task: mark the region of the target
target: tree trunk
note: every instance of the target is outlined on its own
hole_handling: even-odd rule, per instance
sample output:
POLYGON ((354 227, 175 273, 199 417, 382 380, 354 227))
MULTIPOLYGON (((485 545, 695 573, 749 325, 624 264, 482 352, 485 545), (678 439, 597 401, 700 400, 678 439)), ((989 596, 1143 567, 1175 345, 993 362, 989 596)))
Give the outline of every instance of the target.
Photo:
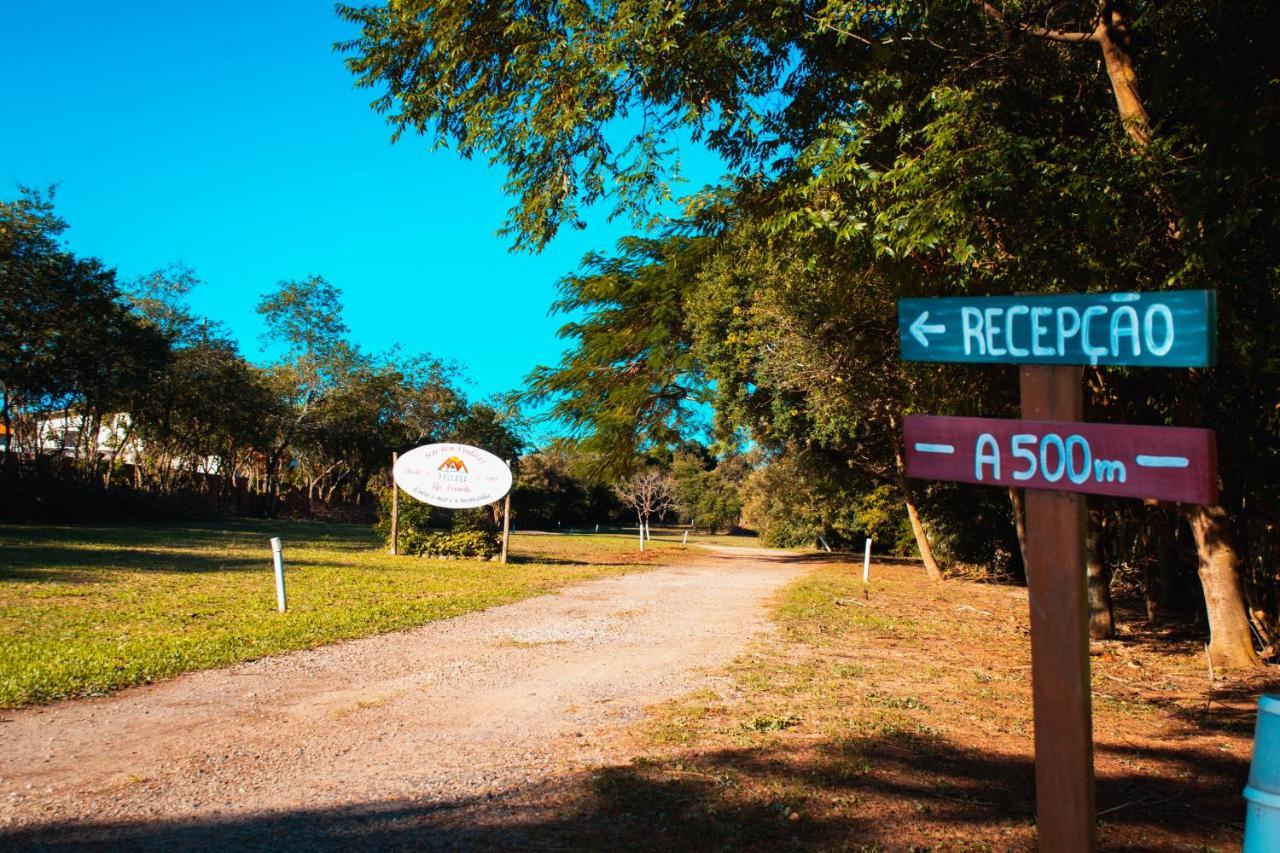
POLYGON ((1016 534, 1023 567, 1023 576, 1026 577, 1027 561, 1027 537, 1025 507, 1022 490, 1010 486, 1008 490, 1013 513, 1016 534))
POLYGON ((1111 639, 1115 636, 1112 602, 1110 592, 1110 575, 1105 558, 1105 528, 1106 520, 1102 513, 1090 513, 1087 537, 1087 583, 1089 614, 1089 634, 1092 639, 1111 639))
POLYGON ((1199 575, 1204 593, 1210 631, 1209 656, 1215 668, 1256 668, 1262 665, 1254 649, 1245 607, 1243 587, 1239 572, 1239 556, 1229 514, 1221 505, 1201 506, 1190 508, 1188 519, 1195 540, 1199 563, 1199 575))
MULTIPOLYGON (((1211 638, 1209 653, 1215 667, 1259 667, 1261 663, 1253 648, 1240 572, 1240 560, 1229 513, 1221 505, 1193 507, 1188 514, 1199 559, 1199 575, 1204 593, 1211 638)), ((1106 69, 1114 91, 1119 115, 1129 136, 1140 149, 1146 147, 1150 139, 1150 120, 1139 93, 1132 55, 1128 51, 1126 22, 1111 0, 1099 0, 1099 40, 1106 69)), ((1171 209, 1170 233, 1176 238, 1179 234, 1176 219, 1171 209)))
POLYGON ((934 557, 928 535, 920 517, 913 490, 905 474, 905 462, 900 449, 896 449, 895 454, 898 485, 901 489, 918 550, 929 578, 935 581, 943 581, 943 575, 934 557))
POLYGON ((1164 541, 1166 537, 1166 531, 1156 527, 1157 516, 1149 512, 1143 520, 1143 545, 1136 551, 1142 555, 1143 575, 1143 588, 1147 622, 1155 624, 1160 617, 1158 578, 1153 560, 1157 561, 1164 556, 1164 541))
POLYGON ((1101 23, 1097 31, 1104 63, 1114 94, 1120 118, 1127 134, 1140 149, 1146 147, 1150 139, 1150 119, 1139 93, 1137 76, 1132 56, 1127 47, 1127 26, 1120 12, 1114 8, 1114 4, 1105 1, 1100 4, 1101 23))

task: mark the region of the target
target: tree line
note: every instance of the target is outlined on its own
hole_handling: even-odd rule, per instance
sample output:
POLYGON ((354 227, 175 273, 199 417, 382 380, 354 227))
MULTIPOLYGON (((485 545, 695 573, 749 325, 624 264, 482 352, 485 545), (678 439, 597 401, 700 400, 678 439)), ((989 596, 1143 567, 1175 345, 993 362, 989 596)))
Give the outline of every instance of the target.
POLYGON ((247 360, 224 325, 192 313, 184 299, 199 282, 192 270, 176 266, 125 282, 99 260, 75 256, 59 240, 68 225, 56 214, 51 194, 25 189, 14 199, 0 202, 0 415, 5 518, 64 518, 118 512, 185 514, 198 510, 273 515, 283 511, 306 515, 347 511, 361 517, 374 512, 370 490, 385 483, 392 452, 437 440, 469 441, 511 458, 524 447, 520 417, 507 408, 465 399, 458 367, 427 354, 367 353, 349 339, 338 288, 318 276, 281 282, 256 305, 278 356, 261 367, 247 360))
POLYGON ((647 225, 662 211, 680 166, 672 135, 686 133, 722 157, 725 177, 684 200, 684 213, 596 254, 560 283, 567 356, 531 375, 529 399, 549 403, 603 470, 624 471, 644 454, 675 447, 707 405, 714 408, 718 455, 744 445, 764 457, 753 476, 775 478, 758 511, 782 525, 798 511, 807 527, 837 536, 878 519, 889 529, 906 531, 934 577, 963 561, 1020 570, 1021 494, 905 479, 900 448, 905 413, 1017 416, 1015 370, 901 363, 897 355, 895 303, 899 297, 1211 288, 1219 294, 1219 362, 1207 370, 1086 369, 1086 418, 1099 421, 1208 427, 1217 431, 1223 496, 1213 507, 1093 500, 1090 572, 1097 633, 1106 633, 1110 575, 1134 577, 1153 617, 1182 606, 1207 614, 1213 664, 1250 667, 1275 652, 1280 623, 1280 509, 1274 500, 1280 480, 1280 242, 1280 174, 1280 60, 1266 34, 1280 31, 1280 10, 1264 0, 1228 4, 1172 0, 813 2, 490 4, 443 0, 429 5, 339 6, 360 32, 342 47, 358 84, 371 88, 396 134, 415 133, 504 164, 514 202, 506 228, 517 246, 537 250, 597 202, 647 225))

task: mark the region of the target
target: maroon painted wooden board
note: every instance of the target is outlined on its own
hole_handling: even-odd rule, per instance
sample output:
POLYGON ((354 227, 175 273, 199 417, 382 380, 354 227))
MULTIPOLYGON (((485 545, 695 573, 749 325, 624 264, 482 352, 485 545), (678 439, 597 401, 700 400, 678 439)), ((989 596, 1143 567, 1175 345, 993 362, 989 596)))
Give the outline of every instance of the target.
POLYGON ((1208 505, 1218 500, 1216 441, 1212 430, 1071 422, 909 415, 904 424, 907 473, 909 477, 1024 488, 1058 490, 1208 505))

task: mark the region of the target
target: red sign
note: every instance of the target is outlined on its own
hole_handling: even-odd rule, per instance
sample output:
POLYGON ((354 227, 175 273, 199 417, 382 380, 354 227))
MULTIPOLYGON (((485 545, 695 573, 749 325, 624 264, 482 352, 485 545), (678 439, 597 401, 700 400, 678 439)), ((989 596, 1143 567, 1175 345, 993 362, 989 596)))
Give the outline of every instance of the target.
POLYGON ((1216 443, 1213 431, 1204 429, 1002 419, 909 415, 904 424, 907 473, 909 477, 1012 487, 1059 490, 1197 504, 1211 504, 1218 500, 1216 443))

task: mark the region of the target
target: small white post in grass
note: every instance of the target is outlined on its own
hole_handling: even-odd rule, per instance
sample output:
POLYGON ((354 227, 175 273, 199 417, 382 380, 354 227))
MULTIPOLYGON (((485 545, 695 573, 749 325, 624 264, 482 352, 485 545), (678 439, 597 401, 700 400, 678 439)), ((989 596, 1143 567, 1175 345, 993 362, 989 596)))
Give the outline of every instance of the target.
POLYGON ((685 529, 683 537, 682 544, 687 544, 688 537, 689 533, 688 529, 685 529))
POLYGON ((598 522, 595 526, 595 530, 594 531, 595 533, 599 533, 599 525, 598 522))
POLYGON ((286 612, 287 607, 282 555, 282 546, 281 541, 277 536, 270 540, 273 556, 275 580, 279 612, 286 612))
POLYGON ((869 537, 865 542, 863 576, 864 583, 869 582, 869 571, 872 541, 869 537))

